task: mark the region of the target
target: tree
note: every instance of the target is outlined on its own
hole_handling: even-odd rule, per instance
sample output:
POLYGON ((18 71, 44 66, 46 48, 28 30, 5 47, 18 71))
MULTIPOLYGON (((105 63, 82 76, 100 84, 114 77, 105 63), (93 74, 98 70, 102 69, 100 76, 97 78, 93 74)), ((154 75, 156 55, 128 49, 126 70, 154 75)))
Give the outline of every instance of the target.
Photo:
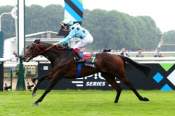
MULTIPOLYGON (((157 45, 160 39, 161 30, 156 26, 156 25, 154 21, 151 17, 147 16, 139 16, 135 17, 121 12, 115 11, 108 11, 96 9, 97 10, 88 11, 90 10, 85 10, 84 15, 83 22, 83 26, 89 30, 92 34, 94 38, 94 43, 88 46, 89 50, 100 50, 104 48, 119 49, 123 48, 134 49, 142 48, 145 49, 154 49, 157 45)), ((45 31, 49 30, 54 31, 58 31, 59 27, 58 24, 63 20, 64 16, 64 10, 62 6, 58 5, 51 5, 44 7, 37 5, 31 5, 33 6, 26 7, 25 12, 26 12, 25 17, 26 22, 25 23, 25 33, 28 34, 37 32, 41 31, 45 31)), ((2 27, 5 34, 5 38, 14 36, 15 32, 14 24, 13 20, 9 18, 11 17, 7 17, 7 19, 2 23, 6 25, 2 27)), ((0 7, 0 13, 6 11, 10 11, 12 7, 10 6, 6 6, 8 7, 0 7)))

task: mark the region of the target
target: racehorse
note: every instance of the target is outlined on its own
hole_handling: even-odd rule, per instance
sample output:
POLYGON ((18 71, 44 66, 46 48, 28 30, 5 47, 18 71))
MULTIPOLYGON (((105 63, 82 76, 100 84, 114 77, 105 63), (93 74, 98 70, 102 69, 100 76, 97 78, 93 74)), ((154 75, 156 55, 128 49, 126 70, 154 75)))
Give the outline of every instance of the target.
POLYGON ((147 76, 148 73, 149 75, 150 69, 150 68, 142 64, 140 64, 130 59, 130 58, 118 55, 112 54, 105 52, 97 53, 95 57, 94 64, 95 67, 87 66, 84 65, 81 70, 79 74, 77 74, 77 67, 78 63, 74 60, 75 55, 72 50, 73 49, 63 47, 62 45, 54 45, 47 43, 42 42, 39 40, 35 40, 32 44, 25 48, 24 61, 28 62, 29 61, 35 57, 39 55, 41 55, 47 58, 51 63, 52 68, 47 75, 44 76, 39 79, 33 91, 33 95, 34 95, 38 87, 38 83, 39 85, 44 79, 48 79, 50 83, 50 84, 41 97, 37 100, 36 100, 34 104, 37 105, 41 102, 44 98, 53 88, 60 79, 65 78, 74 79, 78 77, 83 77, 96 73, 100 72, 105 79, 109 84, 111 84, 112 88, 116 90, 117 95, 116 93, 115 101, 113 102, 117 103, 119 99, 122 89, 119 83, 116 83, 115 77, 116 77, 122 82, 128 86, 134 93, 140 101, 149 101, 149 99, 145 97, 142 97, 128 80, 126 77, 125 72, 125 67, 126 63, 129 63, 142 72, 147 76))

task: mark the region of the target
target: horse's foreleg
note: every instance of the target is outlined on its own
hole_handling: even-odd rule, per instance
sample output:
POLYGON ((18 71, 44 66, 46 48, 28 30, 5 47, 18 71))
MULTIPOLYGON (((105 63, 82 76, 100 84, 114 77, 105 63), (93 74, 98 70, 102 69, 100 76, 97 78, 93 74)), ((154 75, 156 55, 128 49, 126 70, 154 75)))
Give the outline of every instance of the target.
POLYGON ((36 105, 40 105, 39 104, 44 98, 53 88, 56 84, 58 82, 59 78, 55 78, 57 79, 53 79, 48 87, 40 98, 36 101, 35 102, 34 104, 36 105))
POLYGON ((32 96, 35 96, 37 90, 40 83, 44 81, 46 77, 47 79, 48 75, 45 75, 39 78, 37 83, 34 88, 32 92, 32 96))
POLYGON ((39 80, 38 74, 37 76, 33 77, 31 80, 34 85, 36 85, 36 80, 39 80))
POLYGON ((115 89, 117 94, 114 102, 117 103, 118 103, 122 89, 120 86, 120 84, 116 82, 115 77, 115 76, 108 74, 102 74, 102 75, 106 80, 112 87, 114 89, 115 89))
POLYGON ((43 94, 34 104, 37 105, 42 101, 47 94, 51 91, 58 81, 62 79, 64 76, 64 75, 67 71, 66 68, 67 70, 67 65, 63 65, 63 66, 56 67, 53 69, 52 70, 51 76, 50 74, 48 78, 49 80, 50 78, 50 84, 47 88, 43 94))

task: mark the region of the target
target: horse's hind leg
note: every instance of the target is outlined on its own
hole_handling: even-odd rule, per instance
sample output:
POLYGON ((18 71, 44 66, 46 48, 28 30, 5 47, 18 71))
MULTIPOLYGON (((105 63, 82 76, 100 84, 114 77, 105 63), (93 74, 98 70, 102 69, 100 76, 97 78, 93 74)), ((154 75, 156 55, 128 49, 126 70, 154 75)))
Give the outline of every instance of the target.
POLYGON ((142 97, 133 86, 126 77, 124 72, 125 71, 121 72, 118 74, 118 78, 131 89, 140 101, 149 101, 149 99, 145 97, 142 97))
POLYGON ((117 94, 114 102, 117 103, 118 103, 120 96, 122 90, 119 83, 116 82, 115 77, 115 76, 109 74, 103 73, 102 74, 102 75, 106 80, 112 87, 114 89, 115 89, 117 94))

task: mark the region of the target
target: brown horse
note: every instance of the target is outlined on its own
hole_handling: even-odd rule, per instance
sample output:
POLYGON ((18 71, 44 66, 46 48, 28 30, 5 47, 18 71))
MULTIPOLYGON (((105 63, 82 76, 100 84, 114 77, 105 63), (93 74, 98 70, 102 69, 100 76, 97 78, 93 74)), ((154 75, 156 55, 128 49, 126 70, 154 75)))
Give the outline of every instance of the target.
MULTIPOLYGON (((46 95, 51 91, 54 86, 60 79, 64 78, 68 78, 72 79, 77 78, 76 70, 77 66, 77 64, 75 60, 74 59, 74 54, 72 51, 72 49, 66 48, 60 45, 56 45, 54 46, 51 44, 45 43, 38 40, 37 40, 26 48, 25 50, 24 61, 28 61, 35 57, 39 55, 43 55, 45 57, 51 62, 52 68, 47 75, 44 76, 38 80, 38 82, 33 91, 33 95, 36 92, 38 84, 42 82, 44 79, 48 79, 50 82, 50 84, 43 94, 35 103, 37 105, 41 102, 46 95)), ((145 97, 142 97, 128 80, 125 75, 125 64, 128 63, 132 64, 134 67, 141 71, 146 75, 150 73, 150 68, 141 64, 139 64, 129 58, 104 52, 96 54, 95 63, 94 62, 95 67, 85 66, 83 66, 79 75, 79 76, 83 77, 96 73, 101 72, 102 75, 109 84, 115 89, 117 94, 114 102, 117 103, 119 99, 121 93, 122 87, 121 89, 120 84, 116 83, 115 77, 116 77, 122 82, 125 84, 132 90, 139 100, 144 101, 149 101, 149 99, 145 97)))

